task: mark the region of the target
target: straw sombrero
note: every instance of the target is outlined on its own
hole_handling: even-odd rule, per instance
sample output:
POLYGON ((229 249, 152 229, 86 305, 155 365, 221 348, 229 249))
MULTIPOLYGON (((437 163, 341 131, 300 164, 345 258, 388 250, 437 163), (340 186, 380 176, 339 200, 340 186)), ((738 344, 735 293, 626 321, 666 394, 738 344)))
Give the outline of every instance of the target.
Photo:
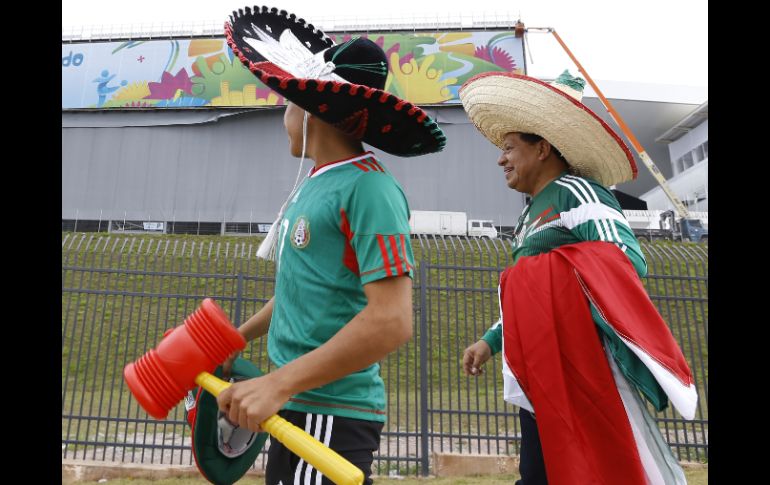
POLYGON ((510 132, 538 134, 558 149, 576 174, 593 179, 605 186, 609 186, 636 179, 637 169, 633 156, 621 138, 601 119, 581 102, 585 80, 570 75, 567 70, 553 82, 549 84, 528 76, 499 72, 485 73, 472 77, 460 88, 459 97, 468 116, 487 139, 502 149, 503 139, 510 132))
POLYGON ((357 38, 337 45, 321 31, 294 14, 273 8, 255 6, 233 12, 225 27, 225 36, 233 52, 250 71, 266 85, 306 111, 357 139, 391 154, 406 157, 438 152, 444 148, 446 139, 441 129, 422 109, 385 91, 384 87, 388 73, 388 67, 386 55, 377 44, 366 38, 357 38))

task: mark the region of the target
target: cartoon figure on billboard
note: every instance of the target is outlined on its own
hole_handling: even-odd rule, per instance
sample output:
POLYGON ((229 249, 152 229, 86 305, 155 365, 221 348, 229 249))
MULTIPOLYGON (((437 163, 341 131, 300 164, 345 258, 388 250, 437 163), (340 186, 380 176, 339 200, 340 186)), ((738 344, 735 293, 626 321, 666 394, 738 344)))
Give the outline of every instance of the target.
MULTIPOLYGON (((110 82, 117 74, 110 75, 108 70, 103 70, 101 73, 101 77, 93 80, 93 82, 98 83, 97 88, 97 92, 99 96, 99 100, 97 106, 102 107, 106 100, 107 95, 119 89, 119 86, 109 87, 107 86, 110 82)), ((127 80, 122 80, 120 86, 127 86, 127 80)))

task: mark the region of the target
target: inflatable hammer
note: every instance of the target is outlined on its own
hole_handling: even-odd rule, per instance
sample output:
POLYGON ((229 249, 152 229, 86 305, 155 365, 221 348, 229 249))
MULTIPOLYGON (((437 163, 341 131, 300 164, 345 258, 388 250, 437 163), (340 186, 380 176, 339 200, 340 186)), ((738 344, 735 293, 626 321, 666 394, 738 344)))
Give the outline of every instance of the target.
MULTIPOLYGON (((211 373, 234 352, 244 350, 246 342, 221 309, 212 299, 206 298, 198 309, 186 319, 184 325, 168 330, 157 347, 150 350, 136 361, 124 367, 124 377, 131 392, 143 409, 155 419, 164 419, 172 408, 185 397, 186 393, 198 385, 215 396, 232 384, 215 377, 211 373)), ((274 414, 260 424, 263 429, 338 485, 362 485, 364 477, 362 471, 304 431, 274 414)))

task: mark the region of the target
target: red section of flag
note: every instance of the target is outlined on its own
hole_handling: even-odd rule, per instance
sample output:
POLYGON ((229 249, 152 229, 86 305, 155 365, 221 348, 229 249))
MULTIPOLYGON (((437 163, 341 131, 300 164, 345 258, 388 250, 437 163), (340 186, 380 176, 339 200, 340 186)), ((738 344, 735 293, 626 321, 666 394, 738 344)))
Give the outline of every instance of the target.
POLYGON ((501 275, 501 298, 503 317, 504 358, 534 408, 549 484, 562 485, 581 483, 645 485, 645 477, 632 432, 586 300, 574 275, 566 265, 551 264, 551 260, 534 256, 524 257, 501 275))
POLYGON ((584 242, 560 247, 542 255, 524 257, 501 275, 500 294, 503 317, 504 358, 535 410, 549 484, 600 483, 646 484, 645 475, 630 425, 589 307, 589 297, 616 332, 636 345, 673 373, 686 385, 692 382, 690 370, 670 331, 650 300, 629 260, 615 245, 604 242, 584 242))

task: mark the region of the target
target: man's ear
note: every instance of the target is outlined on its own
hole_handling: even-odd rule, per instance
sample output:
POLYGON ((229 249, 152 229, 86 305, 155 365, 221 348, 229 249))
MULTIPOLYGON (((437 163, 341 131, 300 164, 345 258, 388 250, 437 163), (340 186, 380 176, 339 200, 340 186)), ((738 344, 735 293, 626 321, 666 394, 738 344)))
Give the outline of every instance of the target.
POLYGON ((542 138, 538 143, 538 159, 542 161, 543 160, 547 159, 550 154, 552 150, 552 147, 549 142, 542 138))

